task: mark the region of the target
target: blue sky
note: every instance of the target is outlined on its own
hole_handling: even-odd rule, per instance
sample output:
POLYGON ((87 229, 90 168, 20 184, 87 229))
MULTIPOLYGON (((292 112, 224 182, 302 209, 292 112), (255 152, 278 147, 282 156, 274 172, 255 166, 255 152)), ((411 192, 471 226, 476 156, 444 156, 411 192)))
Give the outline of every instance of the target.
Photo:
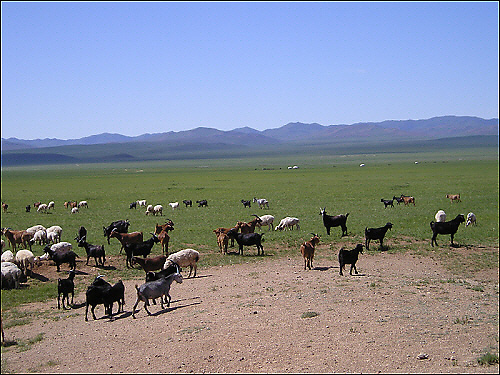
POLYGON ((106 132, 134 136, 146 133, 187 130, 202 126, 226 130, 247 126, 260 130, 280 127, 290 122, 317 123, 327 125, 428 118, 445 115, 463 115, 498 119, 499 19, 498 1, 488 2, 131 2, 2 2, 2 138, 16 137, 24 139, 47 138, 72 139, 106 132))

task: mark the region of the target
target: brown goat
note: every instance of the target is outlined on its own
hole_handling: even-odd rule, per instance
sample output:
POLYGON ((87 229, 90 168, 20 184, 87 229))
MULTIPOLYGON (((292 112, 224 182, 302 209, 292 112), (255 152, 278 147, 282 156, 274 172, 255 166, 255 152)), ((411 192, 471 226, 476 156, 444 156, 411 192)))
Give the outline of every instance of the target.
POLYGON ((168 233, 168 231, 174 230, 174 223, 170 220, 169 219, 166 223, 161 225, 157 224, 155 226, 155 231, 154 233, 158 235, 159 233, 160 235, 161 231, 164 231, 168 233))
POLYGON ((303 243, 300 247, 300 251, 304 259, 304 271, 308 266, 309 270, 313 267, 313 261, 315 249, 315 247, 319 242, 320 240, 318 235, 314 234, 313 235, 310 240, 303 243))
POLYGON ((140 265, 146 273, 151 271, 155 271, 160 270, 162 269, 166 261, 167 257, 164 255, 159 255, 159 256, 148 258, 142 258, 133 256, 131 259, 131 263, 132 265, 136 264, 136 263, 140 265))
POLYGON ((130 244, 134 243, 139 244, 143 242, 143 232, 121 233, 115 230, 114 230, 110 233, 109 237, 112 238, 117 238, 120 242, 121 243, 120 254, 124 248, 125 244, 130 244))
MULTIPOLYGON (((218 237, 220 233, 229 234, 227 233, 232 232, 237 233, 239 228, 240 227, 236 226, 231 228, 226 228, 220 227, 212 231, 216 234, 217 238, 218 237)), ((234 247, 234 237, 230 237, 231 241, 231 243, 230 247, 234 247)))
POLYGON ((221 253, 227 254, 227 251, 229 240, 228 234, 227 234, 223 232, 219 232, 217 235, 217 242, 220 249, 221 253))
POLYGON ((411 196, 401 196, 401 198, 402 198, 405 205, 410 205, 408 204, 413 203, 414 207, 415 205, 415 198, 411 196))
POLYGON ((22 244, 23 242, 23 236, 26 232, 25 230, 21 230, 17 231, 18 230, 12 230, 8 228, 3 228, 2 233, 8 240, 12 249, 15 251, 17 247, 17 244, 22 244))
POLYGON ((453 201, 460 202, 461 202, 460 195, 461 194, 446 194, 446 198, 450 199, 450 202, 453 203, 453 201))
POLYGON ((164 254, 168 256, 168 246, 170 237, 169 236, 167 231, 166 230, 162 230, 161 232, 157 234, 157 236, 159 240, 162 247, 162 254, 164 254))
POLYGON ((253 215, 256 217, 254 219, 247 223, 246 222, 238 221, 236 225, 239 229, 242 234, 254 233, 257 223, 262 223, 262 221, 257 215, 253 215))

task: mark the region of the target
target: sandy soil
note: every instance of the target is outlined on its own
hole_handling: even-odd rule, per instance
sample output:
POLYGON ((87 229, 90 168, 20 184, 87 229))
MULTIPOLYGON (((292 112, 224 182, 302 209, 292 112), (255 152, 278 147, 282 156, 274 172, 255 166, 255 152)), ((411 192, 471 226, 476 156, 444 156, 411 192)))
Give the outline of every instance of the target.
MULTIPOLYGON (((460 279, 446 271, 436 260, 405 254, 378 253, 361 255, 357 265, 360 275, 350 276, 348 271, 341 277, 335 257, 321 257, 329 249, 319 246, 313 270, 304 270, 301 256, 278 259, 266 257, 261 261, 223 267, 199 268, 197 277, 172 286, 170 308, 163 309, 158 305, 149 307, 153 316, 148 316, 140 302, 134 320, 130 313, 136 299, 134 285, 142 283, 143 279, 126 281, 126 298, 125 313, 116 314, 113 320, 103 317, 103 306, 96 309, 98 319, 85 322, 85 293, 75 296, 75 307, 69 311, 57 310, 57 300, 27 305, 18 309, 36 317, 28 324, 8 327, 5 331, 8 346, 2 349, 2 372, 90 373, 289 373, 498 373, 499 365, 479 366, 476 359, 488 351, 498 354, 498 269, 478 273, 473 278, 460 279), (40 334, 44 335, 41 340, 31 345, 22 345, 40 334)), ((35 272, 55 278, 66 273, 55 274, 55 265, 46 264, 35 272)), ((96 270, 80 261, 76 269, 94 276, 96 270)), ((121 267, 125 259, 110 259, 121 267)))

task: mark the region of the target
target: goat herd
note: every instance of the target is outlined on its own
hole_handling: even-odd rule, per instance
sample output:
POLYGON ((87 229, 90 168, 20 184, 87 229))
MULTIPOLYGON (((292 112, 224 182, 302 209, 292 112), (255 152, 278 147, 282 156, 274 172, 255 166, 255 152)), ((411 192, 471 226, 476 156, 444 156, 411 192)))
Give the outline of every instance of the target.
MULTIPOLYGON (((137 297, 132 314, 135 319, 135 309, 140 301, 144 302, 144 310, 151 315, 147 308, 151 299, 154 305, 159 297, 162 308, 170 305, 170 289, 172 282, 182 283, 181 269, 190 266, 189 277, 195 277, 200 256, 199 252, 193 249, 185 249, 168 255, 169 232, 174 230, 174 223, 167 218, 165 225, 156 224, 155 229, 150 238, 144 241, 143 232, 127 232, 131 223, 127 220, 118 220, 103 228, 103 233, 110 245, 110 238, 115 238, 121 243, 120 254, 125 251, 127 268, 139 264, 146 274, 145 282, 140 286, 136 285, 137 297), (161 243, 162 255, 148 257, 155 243, 161 243)), ((58 226, 46 228, 40 225, 36 225, 25 230, 13 230, 9 228, 2 228, 2 233, 7 239, 13 251, 20 245, 25 246, 14 254, 11 250, 3 251, 5 243, 2 238, 2 288, 19 288, 21 278, 32 273, 33 265, 37 265, 44 260, 53 260, 59 273, 61 264, 67 263, 71 267, 67 279, 58 278, 58 308, 65 308, 65 302, 69 306, 69 295, 74 298, 76 261, 77 256, 69 242, 61 242, 62 228, 58 226), (44 255, 36 258, 30 250, 33 243, 44 244, 44 255)), ((263 233, 255 233, 255 227, 268 226, 268 230, 272 230, 274 219, 272 215, 252 215, 256 217, 249 222, 238 221, 234 227, 228 228, 219 227, 213 230, 217 238, 217 244, 222 254, 227 254, 229 243, 233 246, 235 240, 238 245, 238 254, 243 255, 243 246, 257 246, 257 255, 264 255, 262 240, 263 233)), ((106 315, 111 318, 114 302, 118 303, 118 312, 123 309, 125 288, 121 280, 112 286, 99 274, 87 288, 85 321, 90 307, 93 318, 97 319, 94 312, 95 307, 100 304, 104 305, 106 315)), ((350 264, 350 276, 354 270, 357 275, 356 262, 364 247, 369 250, 370 240, 378 240, 383 249, 383 240, 388 230, 394 226, 389 222, 381 228, 365 228, 365 244, 357 244, 353 250, 340 249, 338 256, 341 276, 346 264, 350 264)), ((447 222, 445 211, 439 210, 430 224, 433 233, 431 245, 437 244, 437 234, 451 234, 451 244, 460 224, 466 222, 466 226, 477 223, 474 213, 467 214, 467 219, 461 214, 452 220, 447 222)), ((87 229, 81 225, 76 236, 77 246, 85 249, 87 255, 86 266, 93 257, 96 266, 104 267, 106 261, 104 245, 93 245, 87 242, 87 229)), ((349 213, 332 216, 327 214, 325 206, 319 212, 328 236, 332 227, 340 227, 342 232, 341 236, 347 236, 347 221, 349 213)), ((312 269, 315 248, 320 240, 319 235, 312 233, 311 239, 300 245, 300 252, 304 260, 304 269, 312 269)), ((294 217, 286 217, 273 229, 286 230, 299 229, 299 219, 294 217)), ((394 202, 415 205, 415 197, 403 196, 389 200, 381 199, 385 208, 394 206, 394 202)), ((254 198, 253 202, 258 204, 260 208, 269 208, 269 202, 265 199, 254 198)), ((147 209, 146 214, 162 214, 162 209, 150 205, 153 210, 147 209)), ((72 207, 88 207, 87 202, 83 201, 79 203, 69 202, 72 207)), ((460 202, 460 195, 449 195, 445 195, 453 202, 460 202)), ((138 205, 146 205, 146 201, 138 201, 131 204, 129 208, 134 208, 138 205)), ((208 206, 207 200, 197 201, 199 207, 208 206)), ((241 200, 245 208, 251 206, 251 201, 241 200)), ((187 206, 192 205, 192 201, 182 201, 187 206)), ((5 203, 1 203, 5 212, 8 207, 5 203)), ((171 208, 176 209, 178 202, 174 202, 171 208)))

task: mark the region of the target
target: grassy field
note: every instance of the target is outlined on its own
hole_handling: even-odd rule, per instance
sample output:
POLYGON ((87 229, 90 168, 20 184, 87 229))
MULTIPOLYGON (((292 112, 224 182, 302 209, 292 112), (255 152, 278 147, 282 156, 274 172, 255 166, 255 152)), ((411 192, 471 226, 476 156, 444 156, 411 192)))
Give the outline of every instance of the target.
MULTIPOLYGON (((390 251, 422 251, 411 246, 411 241, 426 241, 425 251, 440 251, 443 257, 449 257, 449 236, 438 236, 439 248, 430 248, 431 233, 429 225, 438 209, 446 210, 448 220, 461 213, 474 212, 479 220, 476 227, 460 227, 454 241, 464 247, 498 247, 499 231, 499 177, 497 152, 481 153, 471 151, 470 155, 451 153, 350 155, 332 158, 319 156, 290 161, 279 158, 200 160, 164 162, 23 167, 2 169, 2 201, 9 205, 8 213, 2 213, 1 226, 19 230, 39 223, 47 227, 59 224, 63 229, 62 240, 73 243, 76 253, 83 257, 86 252, 73 241, 81 224, 88 229, 88 243, 105 244, 102 227, 118 219, 130 219, 130 231, 143 231, 146 240, 156 223, 163 223, 167 217, 175 222, 175 229, 171 234, 169 250, 173 252, 190 246, 202 254, 199 267, 257 260, 255 247, 245 248, 245 256, 224 256, 219 253, 213 228, 234 226, 237 220, 250 221, 253 214, 273 214, 276 224, 286 215, 300 218, 301 231, 263 231, 265 256, 297 256, 300 242, 310 239, 310 232, 319 233, 323 244, 329 244, 334 258, 343 244, 364 241, 364 227, 379 227, 390 221, 394 226, 385 238, 390 251), (350 213, 347 223, 349 237, 340 238, 341 228, 332 228, 332 234, 327 236, 319 214, 320 207, 325 207, 328 214, 350 213), (150 204, 163 204, 163 217, 145 216, 145 208, 129 209, 129 203, 144 198, 150 204), (380 198, 388 199, 402 194, 415 196, 416 206, 395 205, 386 209, 380 198), (35 212, 25 213, 25 206, 38 201, 46 203, 53 200, 56 204, 55 209, 46 214, 35 212), (89 207, 73 215, 62 205, 67 200, 88 201, 89 207), (250 209, 242 206, 241 199, 268 198, 270 209, 259 209, 255 203, 250 209), (184 207, 183 199, 208 200, 208 207, 184 207), (448 194, 461 194, 462 203, 452 203, 444 196, 448 194), (173 212, 167 203, 180 201, 180 208, 173 212), (300 169, 288 170, 288 165, 298 164, 300 169)), ((487 254, 477 262, 477 267, 498 265, 498 250, 495 255, 487 254)), ((108 255, 118 255, 120 245, 115 238, 105 248, 108 255)), ((125 259, 122 268, 115 271, 121 278, 139 276, 139 272, 125 271, 125 259)), ((42 246, 34 245, 34 255, 43 255, 42 246)), ((2 291, 2 308, 5 297, 14 296, 8 291, 2 291)), ((154 253, 160 253, 160 246, 155 244, 154 253)), ((370 251, 379 251, 376 243, 370 251)), ((34 293, 27 288, 20 293, 34 293)), ((48 289, 44 284, 39 289, 48 289)))

